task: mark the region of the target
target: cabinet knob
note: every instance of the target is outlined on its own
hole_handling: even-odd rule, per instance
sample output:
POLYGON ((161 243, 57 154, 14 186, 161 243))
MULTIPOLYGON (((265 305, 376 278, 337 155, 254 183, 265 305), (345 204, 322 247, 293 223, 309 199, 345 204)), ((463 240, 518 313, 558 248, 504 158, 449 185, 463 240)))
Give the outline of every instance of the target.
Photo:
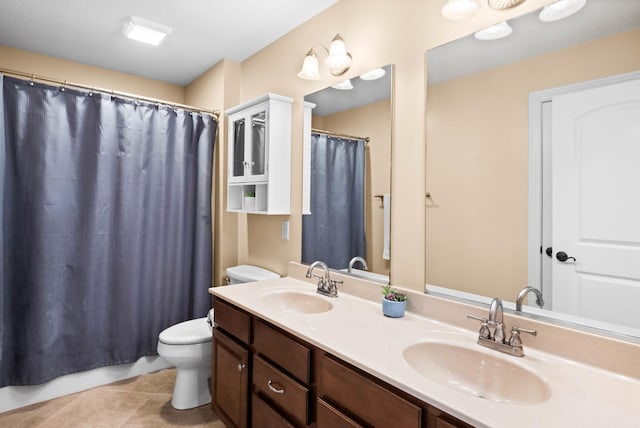
POLYGON ((242 363, 239 363, 241 364, 238 364, 238 371, 241 372, 246 368, 246 364, 242 363))

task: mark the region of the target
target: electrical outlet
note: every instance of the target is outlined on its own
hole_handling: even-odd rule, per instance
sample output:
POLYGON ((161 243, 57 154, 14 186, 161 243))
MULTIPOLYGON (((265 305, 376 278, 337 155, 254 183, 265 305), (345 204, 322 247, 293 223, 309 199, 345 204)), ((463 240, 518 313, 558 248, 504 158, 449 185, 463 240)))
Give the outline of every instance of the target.
POLYGON ((281 232, 282 240, 289 240, 289 221, 283 221, 282 223, 282 227, 281 232))

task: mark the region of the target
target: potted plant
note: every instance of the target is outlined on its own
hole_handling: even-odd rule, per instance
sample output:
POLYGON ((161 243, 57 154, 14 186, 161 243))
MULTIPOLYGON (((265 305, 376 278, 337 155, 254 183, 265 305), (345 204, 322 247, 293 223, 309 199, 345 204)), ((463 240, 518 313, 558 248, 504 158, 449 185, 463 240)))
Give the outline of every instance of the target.
POLYGON ((395 289, 390 285, 385 285, 382 288, 383 299, 382 297, 382 306, 383 314, 388 317, 397 318, 403 317, 406 307, 407 295, 395 289))
POLYGON ((254 211, 255 209, 255 191, 245 191, 244 206, 245 210, 248 211, 254 211))

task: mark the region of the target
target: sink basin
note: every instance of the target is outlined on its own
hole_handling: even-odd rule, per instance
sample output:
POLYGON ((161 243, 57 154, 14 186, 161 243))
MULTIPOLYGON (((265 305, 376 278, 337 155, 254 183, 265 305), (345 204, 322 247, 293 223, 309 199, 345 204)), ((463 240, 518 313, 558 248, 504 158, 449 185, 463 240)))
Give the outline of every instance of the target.
POLYGON ((292 291, 279 291, 266 294, 262 299, 265 304, 279 309, 286 312, 294 312, 310 314, 327 312, 333 308, 333 304, 321 297, 316 295, 292 291))
POLYGON ((516 364, 510 362, 505 358, 494 356, 467 348, 446 343, 436 342, 424 342, 407 347, 403 352, 403 356, 410 366, 424 376, 431 380, 459 391, 492 401, 516 404, 536 404, 544 402, 551 396, 551 392, 544 380, 530 371, 516 364))

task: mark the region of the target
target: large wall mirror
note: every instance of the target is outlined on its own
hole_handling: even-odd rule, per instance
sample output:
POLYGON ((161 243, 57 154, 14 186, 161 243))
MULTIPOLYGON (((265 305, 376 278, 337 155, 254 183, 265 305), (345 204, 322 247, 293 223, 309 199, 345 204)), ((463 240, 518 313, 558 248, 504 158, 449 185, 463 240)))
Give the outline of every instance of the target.
POLYGON ((392 89, 393 67, 388 65, 305 96, 305 108, 311 110, 311 130, 311 140, 307 149, 309 166, 305 174, 310 176, 309 209, 303 216, 302 251, 302 263, 310 263, 318 259, 325 262, 334 270, 348 270, 353 257, 362 257, 366 262, 353 262, 351 274, 386 283, 390 279, 390 227, 391 151, 392 89))
POLYGON ((537 11, 509 21, 513 33, 500 40, 478 40, 473 35, 427 51, 426 189, 430 196, 426 203, 426 290, 485 302, 494 297, 513 303, 520 290, 528 286, 541 290, 546 304, 540 310, 532 298, 523 299, 525 312, 576 323, 628 336, 640 337, 640 318, 636 306, 640 299, 640 204, 637 197, 640 175, 640 2, 635 0, 588 0, 584 8, 572 16, 553 22, 542 22, 537 11), (603 266, 605 262, 614 268, 606 273, 603 266))

